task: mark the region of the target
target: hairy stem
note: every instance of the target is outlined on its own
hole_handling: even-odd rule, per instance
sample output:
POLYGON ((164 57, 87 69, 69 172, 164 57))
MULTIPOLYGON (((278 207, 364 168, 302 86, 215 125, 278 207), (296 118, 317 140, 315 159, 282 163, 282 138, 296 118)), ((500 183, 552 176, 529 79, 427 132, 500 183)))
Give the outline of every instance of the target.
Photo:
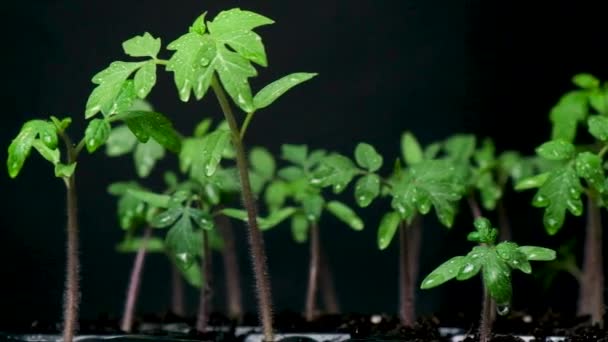
POLYGON ((226 285, 228 313, 229 317, 238 321, 242 319, 243 312, 241 288, 240 283, 240 269, 237 256, 233 228, 229 218, 223 215, 220 215, 216 217, 215 221, 224 242, 224 247, 222 251, 225 281, 226 285))
POLYGON ((504 203, 503 199, 499 199, 497 205, 498 219, 499 231, 500 241, 510 241, 512 237, 511 232, 510 224, 504 203))
POLYGON ((400 256, 399 263, 399 281, 400 303, 399 316, 402 325, 406 327, 413 327, 415 320, 415 312, 412 281, 409 256, 408 232, 408 228, 402 220, 399 227, 400 256))
POLYGON ((319 277, 321 294, 325 310, 329 314, 337 314, 341 311, 339 305, 335 288, 333 280, 333 274, 328 260, 321 243, 319 244, 320 250, 320 272, 319 277))
POLYGON ((479 342, 488 342, 490 339, 493 322, 492 315, 493 309, 493 301, 485 284, 481 286, 483 286, 483 297, 482 308, 480 325, 479 330, 479 342))
POLYGON ((604 282, 603 268, 602 235, 601 213, 599 208, 592 198, 588 197, 587 220, 587 226, 584 250, 583 270, 582 281, 580 284, 578 312, 579 315, 590 315, 592 324, 598 324, 603 327, 604 301, 604 296, 603 292, 604 282))
POLYGON ((246 156, 244 147, 240 137, 240 131, 225 93, 220 84, 216 76, 214 75, 211 85, 220 105, 231 132, 232 140, 236 154, 236 161, 240 179, 242 199, 243 203, 248 215, 248 239, 252 256, 253 270, 256 283, 256 292, 260 317, 263 327, 264 338, 266 342, 274 341, 272 309, 271 292, 267 268, 263 237, 257 223, 257 213, 256 202, 251 189, 246 156))
POLYGON ((147 226, 142 237, 142 242, 136 254, 133 267, 131 273, 127 292, 127 296, 122 320, 121 321, 121 330, 128 333, 132 331, 132 328, 135 308, 139 292, 146 252, 146 248, 147 242, 151 235, 151 228, 147 226))
POLYGON ((73 174, 66 182, 67 192, 67 249, 66 280, 64 300, 64 321, 63 340, 66 342, 72 342, 77 327, 79 302, 80 302, 79 277, 79 258, 78 254, 79 246, 78 235, 79 229, 77 219, 77 195, 75 177, 73 174))
POLYGON ((310 225, 310 253, 309 257, 310 259, 308 279, 305 307, 305 317, 307 321, 312 321, 315 316, 317 296, 316 298, 318 286, 318 280, 320 260, 320 240, 318 224, 315 222, 310 225))
POLYGON ((203 285, 200 292, 199 305, 199 309, 197 317, 196 327, 197 331, 203 333, 207 331, 207 326, 211 309, 212 287, 212 259, 211 250, 209 242, 209 235, 207 231, 203 229, 203 247, 202 260, 203 270, 202 275, 203 281, 203 285))
POLYGON ((174 264, 171 264, 171 312, 178 316, 185 317, 184 286, 182 276, 180 272, 174 264))
POLYGON ((410 272, 410 279, 411 283, 412 295, 414 306, 415 304, 415 293, 418 274, 419 264, 420 245, 422 230, 422 216, 416 216, 413 221, 411 225, 408 229, 407 239, 408 249, 408 260, 410 272))

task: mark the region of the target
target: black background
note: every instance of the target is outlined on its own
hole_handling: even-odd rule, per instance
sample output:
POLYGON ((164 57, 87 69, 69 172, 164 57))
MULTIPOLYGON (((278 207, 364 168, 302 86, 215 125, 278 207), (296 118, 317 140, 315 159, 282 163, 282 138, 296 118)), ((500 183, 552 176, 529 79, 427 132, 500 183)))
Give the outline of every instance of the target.
MULTIPOLYGON (((93 86, 89 78, 112 61, 129 59, 122 54, 121 42, 145 31, 162 38, 163 46, 183 33, 202 11, 209 10, 209 19, 221 10, 235 6, 259 12, 275 20, 276 24, 258 29, 265 42, 270 64, 252 83, 255 90, 286 73, 297 71, 319 72, 318 78, 297 88, 255 118, 247 137, 248 146, 262 145, 277 153, 283 143, 302 143, 350 154, 359 140, 371 143, 387 156, 398 156, 400 134, 405 130, 413 130, 424 144, 460 131, 493 137, 499 150, 518 149, 527 154, 549 137, 548 111, 562 93, 572 88, 570 77, 585 70, 605 79, 607 62, 605 13, 598 2, 466 1, 444 0, 362 1, 343 0, 277 1, 32 1, 7 4, 3 25, 2 123, 0 127, 1 160, 6 158, 6 148, 25 120, 52 115, 74 117, 73 134, 79 138, 84 127, 83 107, 93 86)), ((6 322, 60 318, 64 268, 64 189, 61 181, 52 177, 52 168, 38 157, 32 157, 16 180, 0 175, 2 210, 0 222, 0 315, 6 322)), ((105 192, 108 183, 135 177, 131 159, 108 159, 101 153, 82 155, 78 169, 80 201, 83 318, 93 318, 100 314, 120 315, 132 255, 118 255, 113 248, 123 235, 115 219, 115 200, 105 192)), ((395 311, 397 304, 397 252, 395 246, 382 253, 375 248, 376 224, 388 204, 382 201, 361 212, 367 224, 366 231, 355 233, 327 217, 321 233, 330 255, 343 310, 360 312, 395 311)), ((281 227, 265 234, 276 309, 302 309, 306 275, 307 247, 293 244, 288 227, 281 227)), ((557 237, 544 236, 540 210, 529 209, 530 193, 508 195, 515 237, 521 244, 545 244, 552 247, 582 231, 581 221, 571 219, 557 237)), ((179 101, 170 73, 162 73, 150 99, 158 110, 169 115, 185 134, 203 117, 221 118, 214 98, 184 104, 179 101)), ((463 239, 470 225, 465 207, 452 231, 445 230, 432 218, 426 219, 420 271, 425 274, 453 253, 463 253, 471 246, 463 239)), ((533 278, 517 274, 514 303, 516 309, 544 309, 548 303, 558 309, 573 310, 576 298, 576 285, 567 275, 558 277, 550 291, 543 291, 533 278)), ((477 310, 480 286, 475 280, 419 293, 418 308, 423 313, 460 309, 477 310)), ((163 256, 152 256, 146 265, 139 312, 162 312, 168 308, 169 268, 163 256)), ((243 282, 247 309, 255 309, 243 227, 238 224, 240 261, 245 269, 243 282)), ((217 265, 218 292, 215 307, 223 309, 221 267, 217 265)), ((196 310, 197 294, 189 288, 189 310, 196 310)), ((146 184, 157 185, 162 173, 157 169, 146 184)), ((174 168, 174 156, 162 165, 174 168)))

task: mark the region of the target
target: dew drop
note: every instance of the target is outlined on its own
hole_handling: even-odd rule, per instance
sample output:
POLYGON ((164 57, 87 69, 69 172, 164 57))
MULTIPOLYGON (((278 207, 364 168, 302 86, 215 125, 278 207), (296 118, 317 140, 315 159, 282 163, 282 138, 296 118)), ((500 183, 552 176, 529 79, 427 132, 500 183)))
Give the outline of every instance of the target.
POLYGON ((497 305, 497 306, 496 310, 499 315, 504 316, 510 313, 510 309, 509 305, 497 305))

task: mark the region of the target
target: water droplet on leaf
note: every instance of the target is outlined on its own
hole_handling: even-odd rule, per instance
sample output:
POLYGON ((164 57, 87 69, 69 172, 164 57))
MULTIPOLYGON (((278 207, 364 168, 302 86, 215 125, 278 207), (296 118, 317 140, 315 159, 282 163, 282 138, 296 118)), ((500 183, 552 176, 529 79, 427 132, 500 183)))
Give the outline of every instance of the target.
POLYGON ((499 315, 504 316, 510 313, 510 309, 509 305, 504 305, 504 304, 502 305, 497 305, 496 310, 499 315))

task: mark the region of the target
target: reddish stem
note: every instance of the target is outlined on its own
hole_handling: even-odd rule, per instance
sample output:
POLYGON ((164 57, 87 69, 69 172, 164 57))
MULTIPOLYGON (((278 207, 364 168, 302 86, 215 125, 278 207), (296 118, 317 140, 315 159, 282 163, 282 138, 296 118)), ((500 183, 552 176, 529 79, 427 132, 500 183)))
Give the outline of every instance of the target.
POLYGON ((216 223, 224 242, 224 247, 222 251, 224 271, 226 285, 228 313, 230 318, 240 321, 242 317, 243 313, 242 299, 240 281, 240 268, 237 257, 236 250, 233 228, 229 218, 223 215, 219 215, 216 219, 216 223))
POLYGON ((139 292, 143 269, 146 254, 146 246, 151 234, 151 228, 147 227, 144 231, 139 249, 137 251, 130 277, 124 311, 121 323, 121 330, 128 333, 132 331, 132 328, 135 308, 139 292))
POLYGON ((400 257, 399 262, 399 279, 400 301, 400 307, 399 314, 402 325, 406 327, 413 327, 415 320, 415 309, 414 305, 412 276, 410 266, 408 235, 408 228, 402 220, 399 226, 400 257))
POLYGON ((79 229, 77 219, 78 208, 77 205, 77 195, 75 177, 73 174, 66 182, 67 198, 67 248, 66 255, 67 259, 66 268, 66 279, 64 299, 64 321, 63 340, 67 342, 72 342, 78 323, 78 309, 80 300, 79 279, 79 258, 78 254, 79 246, 78 235, 79 229))
POLYGON ((312 321, 315 315, 316 297, 318 286, 318 279, 320 259, 320 243, 319 228, 317 223, 311 223, 309 231, 310 231, 310 259, 307 291, 306 295, 305 314, 306 321, 312 321))
POLYGON ((584 250, 583 271, 582 282, 580 283, 578 313, 580 315, 590 315, 592 324, 597 324, 603 327, 604 303, 604 277, 603 272, 602 229, 600 208, 597 206, 592 198, 588 198, 587 219, 587 226, 584 250))
POLYGON ((480 334, 479 342, 488 342, 490 339, 493 322, 492 314, 493 310, 493 301, 486 286, 482 284, 483 288, 483 297, 481 318, 479 330, 479 336, 480 334))

